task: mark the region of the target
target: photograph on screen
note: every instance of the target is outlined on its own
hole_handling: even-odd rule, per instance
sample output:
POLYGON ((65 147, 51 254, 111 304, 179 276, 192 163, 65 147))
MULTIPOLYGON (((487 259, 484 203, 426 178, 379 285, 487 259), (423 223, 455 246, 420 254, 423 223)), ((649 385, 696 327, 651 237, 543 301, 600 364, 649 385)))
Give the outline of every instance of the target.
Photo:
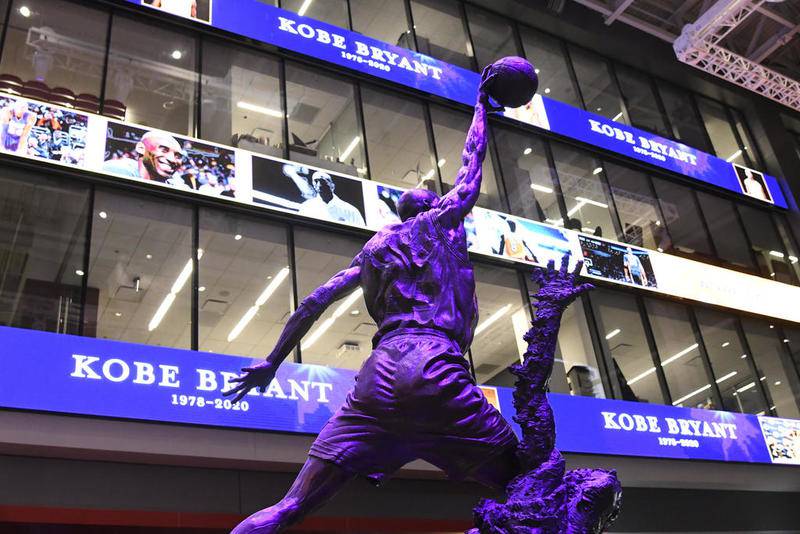
POLYGON ((406 190, 401 188, 393 187, 374 182, 363 182, 364 186, 364 197, 366 216, 366 223, 369 228, 377 230, 389 224, 400 223, 400 218, 398 212, 398 204, 400 197, 406 190))
POLYGON ((234 151, 228 148, 202 143, 167 132, 109 121, 106 137, 103 172, 124 177, 159 183, 178 189, 193 191, 214 196, 237 198, 247 192, 237 192, 237 185, 234 151))
POLYGON ((571 251, 569 238, 563 230, 517 217, 476 207, 472 212, 474 217, 475 241, 473 245, 474 251, 539 265, 545 265, 552 259, 559 262, 563 256, 571 251))
POLYGON ((582 235, 578 235, 584 262, 584 266, 588 274, 619 282, 645 287, 657 288, 657 282, 650 259, 649 251, 623 244, 606 241, 582 235))
POLYGON ((0 148, 4 152, 78 166, 84 166, 85 158, 88 115, 49 105, 9 96, 2 96, 0 100, 0 148))
POLYGON ((211 4, 213 0, 141 0, 142 4, 171 14, 204 22, 211 23, 211 4))
POLYGON ((310 217, 365 227, 365 208, 362 181, 357 179, 302 164, 253 156, 252 166, 253 180, 253 201, 260 204, 310 217))
POLYGON ((758 417, 762 432, 773 463, 790 464, 800 465, 800 421, 769 417, 758 417))
POLYGON ((768 202, 773 203, 773 199, 766 182, 763 173, 736 164, 732 164, 735 170, 740 187, 743 193, 754 198, 768 202))
POLYGON ((515 108, 505 108, 503 115, 534 126, 548 130, 550 129, 549 120, 545 108, 543 99, 540 94, 535 94, 531 101, 521 107, 515 108))

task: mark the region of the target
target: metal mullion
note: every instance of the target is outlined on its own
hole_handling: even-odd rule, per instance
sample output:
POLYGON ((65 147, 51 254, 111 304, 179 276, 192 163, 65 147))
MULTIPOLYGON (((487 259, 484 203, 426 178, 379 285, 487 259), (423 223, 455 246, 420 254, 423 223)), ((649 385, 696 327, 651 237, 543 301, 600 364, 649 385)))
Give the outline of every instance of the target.
POLYGON ((199 205, 193 202, 192 229, 192 250, 191 255, 193 266, 191 282, 191 339, 190 346, 192 350, 199 351, 199 254, 198 254, 200 246, 199 239, 199 205))
POLYGON ((731 110, 727 105, 721 104, 725 114, 729 126, 733 133, 735 139, 739 148, 742 152, 745 162, 748 167, 754 168, 756 167, 749 155, 742 139, 735 124, 731 110))
POLYGON ((600 340, 600 334, 597 319, 592 301, 591 292, 578 298, 583 301, 583 305, 587 320, 587 324, 595 355, 595 359, 600 367, 601 381, 603 383, 606 393, 606 397, 610 394, 610 398, 622 399, 622 391, 617 379, 616 374, 613 370, 613 358, 600 340))
POLYGON ((601 185, 605 185, 611 207, 613 207, 613 212, 610 212, 612 223, 616 228, 617 233, 617 237, 621 236, 625 237, 625 231, 622 225, 622 221, 619 215, 615 199, 610 184, 606 175, 605 163, 602 159, 598 158, 602 172, 598 173, 598 176, 602 174, 601 181, 601 185))
MULTIPOLYGON (((353 88, 354 107, 357 117, 356 117, 361 133, 364 156, 364 164, 366 168, 366 178, 373 181, 372 172, 372 168, 370 164, 369 157, 368 143, 366 133, 366 127, 363 110, 363 104, 361 90, 361 82, 356 80, 350 82, 353 88)), ((357 168, 355 173, 358 173, 357 168)))
POLYGON ((282 57, 278 57, 279 67, 279 81, 281 106, 283 117, 282 116, 283 130, 282 134, 283 146, 283 157, 288 160, 290 156, 289 146, 290 140, 288 114, 289 116, 288 103, 288 84, 286 76, 286 60, 282 57))
POLYGON ((705 135, 705 139, 707 143, 707 149, 708 153, 719 156, 716 152, 711 138, 707 128, 697 100, 696 96, 693 92, 684 90, 684 92, 688 95, 690 104, 700 125, 702 126, 702 130, 705 135))
POLYGON ((711 386, 712 393, 716 404, 720 410, 724 410, 725 408, 720 389, 716 380, 705 343, 694 308, 690 306, 685 306, 695 340, 697 341, 702 363, 706 373, 708 382, 711 386))
POLYGON ((414 51, 419 52, 419 46, 416 31, 416 27, 414 23, 413 12, 411 7, 410 0, 403 0, 407 23, 409 32, 412 37, 412 42, 414 47, 414 51))
MULTIPOLYGON (((762 276, 769 278, 769 273, 765 273, 761 270, 757 256, 755 252, 755 248, 751 240, 747 229, 737 203, 732 200, 727 200, 733 207, 734 214, 737 221, 744 236, 748 251, 756 271, 762 273, 762 276)), ((713 243, 713 235, 712 237, 712 245, 713 243)))
POLYGON ((606 66, 611 79, 618 92, 620 103, 623 115, 627 120, 627 125, 633 125, 633 122, 631 118, 625 96, 618 78, 615 65, 611 61, 604 57, 602 58, 606 66))
POLYGON ((458 8, 462 21, 462 25, 466 35, 468 44, 472 53, 472 61, 471 61, 473 68, 476 72, 480 72, 480 67, 478 61, 477 54, 469 25, 469 23, 465 5, 463 2, 458 2, 458 8))
POLYGON ((2 52, 5 48, 5 40, 8 32, 8 28, 10 24, 10 19, 13 7, 14 0, 9 0, 6 9, 4 22, 0 31, 0 59, 2 56, 2 52))
POLYGON ((428 101, 423 100, 422 103, 424 119, 426 127, 426 135, 428 136, 429 146, 433 153, 435 160, 435 172, 437 179, 436 185, 438 194, 444 194, 444 185, 440 168, 438 162, 440 161, 440 157, 436 144, 432 118, 430 111, 430 105, 428 101))
MULTIPOLYGON (((294 233, 294 225, 286 224, 286 240, 288 265, 290 270, 291 282, 291 288, 289 296, 290 313, 294 313, 299 305, 296 260, 294 233)), ((301 345, 299 342, 293 350, 295 363, 302 363, 301 345)))
POLYGON ((564 57, 566 61, 568 73, 571 79, 572 83, 583 109, 586 110, 587 108, 586 102, 575 71, 569 47, 565 41, 558 39, 561 44, 564 57))
MULTIPOLYGON (((104 114, 105 100, 108 81, 108 74, 110 58, 110 51, 112 35, 112 29, 114 18, 114 10, 109 8, 108 15, 108 19, 107 30, 105 38, 105 45, 103 63, 101 75, 101 84, 99 98, 99 105, 98 114, 104 114)), ((13 2, 9 2, 10 5, 13 2)))
POLYGON ((672 404, 672 396, 661 363, 661 359, 653 332, 647 309, 643 298, 639 295, 634 295, 647 342, 662 395, 668 405, 672 404))
POLYGON ((507 210, 507 213, 511 213, 510 203, 501 168, 499 161, 499 155, 497 151, 497 146, 493 135, 491 135, 491 127, 487 122, 487 130, 489 130, 487 151, 491 156, 490 164, 492 164, 495 179, 495 183, 500 201, 501 206, 507 210))
MULTIPOLYGON (((656 191, 651 174, 649 172, 645 172, 647 180, 648 188, 655 202, 655 210, 660 218, 661 224, 659 226, 665 232, 669 242, 670 248, 672 248, 673 242, 672 237, 665 218, 661 203, 656 191)), ((660 248, 661 243, 657 243, 657 248, 660 248)))
POLYGON ((505 19, 510 24, 512 31, 512 37, 515 43, 516 48, 518 56, 522 57, 526 57, 524 46, 521 37, 521 33, 519 29, 519 25, 517 20, 513 19, 505 19))
MULTIPOLYGON (((776 328, 776 334, 778 334, 783 348, 782 352, 792 372, 793 370, 794 381, 800 388, 800 367, 795 363, 794 358, 788 343, 783 340, 789 340, 782 325, 778 324, 776 328)), ((799 408, 800 404, 797 399, 800 399, 800 391, 794 392, 793 393, 794 402, 798 403, 799 408)))
POLYGON ((94 184, 90 184, 87 211, 87 217, 84 247, 84 255, 82 263, 82 269, 84 273, 81 280, 80 306, 79 313, 78 335, 82 336, 85 335, 86 306, 88 294, 88 280, 90 272, 91 239, 93 228, 93 222, 96 188, 94 184))
POLYGON ((790 265, 788 257, 789 256, 787 247, 786 246, 787 244, 783 238, 783 236, 773 216, 773 212, 769 211, 765 211, 769 219, 776 237, 777 236, 782 247, 781 251, 784 255, 784 259, 787 266, 790 274, 794 279, 795 285, 797 284, 798 278, 794 269, 790 265))
POLYGON ((549 168, 551 178, 553 181, 554 187, 554 191, 556 195, 556 199, 563 222, 563 227, 565 227, 568 219, 567 212, 568 211, 561 186, 553 154, 550 140, 542 138, 542 141, 545 148, 545 153, 549 168))
POLYGON ((763 382, 760 378, 760 371, 756 365, 755 361, 756 357, 751 348, 743 328, 740 318, 736 315, 732 315, 739 340, 749 358, 745 358, 753 375, 756 386, 760 393, 762 401, 764 402, 765 412, 774 414, 770 407, 772 406, 770 394, 765 387, 763 382))
POLYGON ((705 232, 708 237, 708 241, 713 255, 716 259, 721 259, 712 235, 705 215, 699 202, 699 198, 697 196, 697 190, 691 187, 687 187, 693 201, 694 206, 700 217, 705 232))
POLYGON ((646 73, 642 73, 646 75, 657 105, 662 120, 667 132, 672 132, 672 140, 679 141, 675 135, 675 130, 664 105, 661 93, 660 93, 658 84, 656 84, 655 78, 646 73))
POLYGON ((350 2, 350 0, 345 0, 346 13, 347 15, 348 28, 350 31, 354 31, 353 25, 352 12, 350 2))

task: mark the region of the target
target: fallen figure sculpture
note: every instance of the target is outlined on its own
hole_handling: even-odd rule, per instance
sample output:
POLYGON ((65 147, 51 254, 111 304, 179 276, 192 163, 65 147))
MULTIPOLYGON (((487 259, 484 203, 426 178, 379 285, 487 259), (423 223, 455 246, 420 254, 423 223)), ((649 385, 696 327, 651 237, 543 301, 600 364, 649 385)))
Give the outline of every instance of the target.
POLYGON ((573 272, 568 272, 568 256, 564 256, 560 270, 555 270, 552 259, 546 270, 536 270, 531 277, 540 289, 530 296, 536 300, 537 311, 531 327, 524 336, 527 346, 522 363, 513 365, 510 370, 517 378, 514 391, 515 421, 521 426, 522 438, 517 448, 517 455, 522 473, 507 484, 505 504, 485 499, 474 509, 475 527, 469 534, 525 533, 530 534, 598 534, 616 518, 620 508, 622 489, 615 472, 599 469, 577 469, 566 472, 564 459, 555 446, 556 431, 553 413, 547 398, 548 383, 552 371, 560 322, 566 308, 579 294, 591 288, 591 284, 579 284, 579 272, 583 262, 578 262, 573 272))

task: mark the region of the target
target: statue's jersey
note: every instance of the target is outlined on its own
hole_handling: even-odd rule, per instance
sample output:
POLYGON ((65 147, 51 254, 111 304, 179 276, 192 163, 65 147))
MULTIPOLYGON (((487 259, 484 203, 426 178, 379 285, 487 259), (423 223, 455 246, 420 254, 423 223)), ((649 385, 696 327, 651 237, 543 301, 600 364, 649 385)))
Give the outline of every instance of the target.
POLYGON ((365 246, 360 256, 362 289, 369 312, 380 328, 374 339, 374 346, 387 333, 400 329, 433 329, 444 333, 464 351, 470 346, 478 317, 474 273, 468 256, 465 230, 461 223, 451 238, 438 221, 439 210, 433 209, 400 223, 388 225, 379 231, 365 246))

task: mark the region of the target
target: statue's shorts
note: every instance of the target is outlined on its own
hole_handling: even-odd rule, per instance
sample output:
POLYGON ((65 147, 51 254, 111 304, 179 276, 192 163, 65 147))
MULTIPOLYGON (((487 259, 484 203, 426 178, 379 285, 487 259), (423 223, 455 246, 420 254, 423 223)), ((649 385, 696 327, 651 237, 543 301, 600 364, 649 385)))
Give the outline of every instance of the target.
POLYGON ((456 344, 440 331, 415 329, 394 331, 382 339, 362 367, 345 403, 324 427, 310 449, 309 455, 331 462, 352 473, 365 476, 377 483, 409 462, 420 458, 442 469, 452 478, 461 479, 495 457, 516 446, 517 439, 509 424, 487 400, 469 372, 468 364, 456 344))

